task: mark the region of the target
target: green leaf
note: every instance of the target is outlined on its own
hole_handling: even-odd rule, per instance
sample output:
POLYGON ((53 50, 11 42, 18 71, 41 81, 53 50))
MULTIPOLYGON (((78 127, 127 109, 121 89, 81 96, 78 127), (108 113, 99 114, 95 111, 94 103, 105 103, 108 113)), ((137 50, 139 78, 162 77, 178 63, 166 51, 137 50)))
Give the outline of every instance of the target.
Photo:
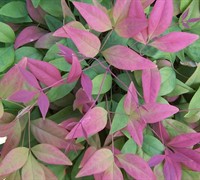
POLYGON ((195 71, 189 78, 186 82, 185 84, 188 86, 192 87, 193 88, 199 87, 200 81, 200 64, 198 64, 196 70, 195 71))
POLYGON ((58 58, 56 59, 49 62, 49 63, 53 65, 58 69, 65 72, 69 72, 71 67, 72 66, 68 63, 66 61, 64 58, 58 58))
POLYGON ((193 1, 191 0, 184 0, 180 1, 180 10, 183 11, 187 8, 187 6, 193 1))
POLYGON ((131 137, 130 139, 128 139, 121 150, 122 153, 125 154, 129 153, 136 154, 137 150, 137 145, 133 140, 131 137))
POLYGON ((35 59, 42 59, 43 57, 42 53, 37 49, 32 47, 24 46, 20 48, 15 51, 15 61, 16 63, 20 61, 23 57, 27 57, 35 59))
POLYGON ((0 101, 0 119, 3 115, 4 113, 4 109, 1 99, 0 101))
POLYGON ((8 25, 4 23, 0 22, 0 42, 9 43, 13 43, 15 39, 15 34, 11 27, 8 25))
POLYGON ((153 136, 149 135, 145 135, 144 138, 143 144, 142 147, 143 151, 150 156, 153 156, 157 154, 162 154, 165 148, 163 144, 156 138, 153 136))
MULTIPOLYGON (((117 80, 116 78, 114 79, 118 86, 122 89, 126 91, 127 91, 127 86, 128 88, 131 82, 130 78, 128 77, 127 73, 122 73, 117 76, 118 78, 117 80), (123 82, 126 86, 126 87, 121 83, 123 82)), ((131 73, 130 76, 131 78, 131 73)))
POLYGON ((66 171, 66 166, 63 166, 59 165, 61 166, 55 165, 48 165, 47 167, 55 174, 58 179, 59 180, 64 180, 65 179, 66 171))
POLYGON ((111 89, 112 85, 112 79, 111 75, 107 74, 106 75, 104 74, 99 74, 101 75, 97 75, 92 81, 93 86, 92 93, 93 95, 97 95, 98 94, 100 90, 100 87, 101 89, 101 90, 100 94, 103 94, 107 92, 111 89), (101 85, 102 87, 102 88, 101 87, 101 85))
POLYGON ((174 71, 171 67, 165 67, 160 70, 161 78, 161 88, 159 94, 161 96, 166 95, 173 91, 175 87, 176 83, 176 75, 174 71))
POLYGON ((189 58, 196 62, 200 62, 200 58, 199 60, 200 54, 200 50, 199 52, 200 46, 200 40, 198 40, 196 41, 185 49, 185 52, 189 58))
POLYGON ((40 0, 31 0, 34 7, 37 8, 40 2, 40 0))
POLYGON ((189 104, 189 112, 183 117, 188 118, 189 118, 193 116, 198 116, 196 117, 200 118, 200 110, 199 112, 200 106, 199 102, 200 92, 200 86, 199 88, 194 95, 191 100, 189 104))
POLYGON ((48 27, 50 31, 54 32, 55 31, 59 28, 62 27, 63 23, 61 21, 54 17, 50 15, 45 15, 45 20, 48 27))
POLYGON ((40 0, 40 5, 43 10, 52 15, 56 17, 62 17, 63 15, 62 11, 61 2, 60 0, 48 0, 48 4, 46 0, 40 0))
POLYGON ((44 171, 40 165, 31 153, 29 153, 29 155, 28 159, 26 163, 22 169, 22 179, 26 179, 33 180, 38 179, 43 180, 47 179, 45 178, 45 174, 44 171))
POLYGON ((0 48, 0 58, 1 56, 0 65, 0 73, 5 71, 7 69, 14 63, 14 49, 11 45, 10 47, 0 48))
POLYGON ((22 18, 28 15, 28 13, 26 7, 26 3, 25 3, 21 1, 12 1, 14 2, 10 2, 4 5, 0 10, 0 15, 1 15, 14 18, 22 18))
POLYGON ((122 129, 127 126, 129 118, 128 114, 127 116, 124 109, 124 96, 119 102, 115 112, 114 118, 113 119, 111 128, 110 133, 114 133, 119 130, 122 129))
POLYGON ((200 173, 198 172, 193 171, 188 169, 183 168, 182 171, 182 180, 195 180, 200 179, 200 173))

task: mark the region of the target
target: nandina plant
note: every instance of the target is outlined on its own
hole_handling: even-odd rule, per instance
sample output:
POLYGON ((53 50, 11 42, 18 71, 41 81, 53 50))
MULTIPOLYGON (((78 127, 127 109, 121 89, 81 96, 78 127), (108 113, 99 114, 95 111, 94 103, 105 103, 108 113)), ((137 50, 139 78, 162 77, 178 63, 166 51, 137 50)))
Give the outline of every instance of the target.
POLYGON ((200 179, 200 123, 199 105, 200 89, 200 69, 198 64, 200 55, 200 46, 199 35, 200 21, 199 1, 155 0, 72 0, 68 1, 62 0, 10 0, 0 2, 0 58, 0 137, 6 141, 0 146, 0 179, 21 180, 67 179, 110 180, 146 179, 150 180, 161 179, 172 180, 191 179, 200 179))

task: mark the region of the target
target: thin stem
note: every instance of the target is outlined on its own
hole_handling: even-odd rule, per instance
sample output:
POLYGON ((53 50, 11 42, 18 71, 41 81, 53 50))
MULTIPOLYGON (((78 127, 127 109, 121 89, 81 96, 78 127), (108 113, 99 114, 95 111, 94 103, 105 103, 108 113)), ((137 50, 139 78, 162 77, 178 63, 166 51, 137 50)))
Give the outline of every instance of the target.
POLYGON ((30 115, 30 110, 28 113, 28 138, 29 150, 31 150, 31 137, 30 139, 31 128, 30 115))

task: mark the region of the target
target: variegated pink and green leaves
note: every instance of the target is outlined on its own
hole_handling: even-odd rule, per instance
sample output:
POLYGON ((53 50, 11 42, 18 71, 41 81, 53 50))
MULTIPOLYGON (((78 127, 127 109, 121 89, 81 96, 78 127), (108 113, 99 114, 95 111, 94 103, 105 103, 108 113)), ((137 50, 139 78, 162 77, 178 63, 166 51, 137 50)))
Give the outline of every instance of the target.
POLYGON ((200 84, 199 77, 200 69, 198 64, 200 55, 199 29, 200 5, 199 1, 151 0, 117 0, 113 1, 101 0, 48 0, 28 0, 20 1, 11 0, 0 3, 0 52, 1 56, 0 65, 0 139, 5 141, 0 147, 0 179, 39 179, 43 180, 52 179, 89 179, 100 180, 147 179, 151 180, 162 179, 170 180, 193 179, 200 179, 200 142, 199 123, 200 117, 199 110, 200 84))

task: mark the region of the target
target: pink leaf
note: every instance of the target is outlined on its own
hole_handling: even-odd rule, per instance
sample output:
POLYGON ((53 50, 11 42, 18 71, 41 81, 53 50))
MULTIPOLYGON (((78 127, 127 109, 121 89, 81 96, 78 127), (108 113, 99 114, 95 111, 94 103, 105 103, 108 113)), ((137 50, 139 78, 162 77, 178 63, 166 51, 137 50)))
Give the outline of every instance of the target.
POLYGON ((37 102, 41 113, 43 118, 44 120, 45 118, 47 113, 50 105, 48 98, 42 91, 40 94, 37 102))
POLYGON ((99 32, 104 32, 109 30, 112 29, 112 25, 110 20, 107 14, 99 8, 93 5, 80 2, 73 2, 74 6, 75 6, 86 21, 91 28, 99 32))
POLYGON ((138 145, 139 146, 141 147, 143 142, 143 131, 146 126, 146 123, 142 121, 137 120, 133 118, 133 119, 130 120, 126 128, 127 130, 130 134, 133 139, 138 145))
POLYGON ((181 179, 182 171, 181 173, 181 168, 180 164, 177 163, 173 161, 169 158, 166 158, 165 161, 163 169, 163 172, 166 180, 179 180, 181 179))
POLYGON ((45 12, 39 7, 35 8, 33 5, 31 0, 26 0, 26 5, 28 12, 32 19, 42 24, 45 24, 44 15, 45 17, 45 12))
POLYGON ((0 167, 0 175, 3 176, 7 175, 13 172, 14 172, 22 167, 26 162, 28 157, 29 149, 24 147, 20 147, 16 148, 10 151, 2 161, 1 160, 0 167))
POLYGON ((153 173, 151 169, 145 161, 140 157, 133 154, 119 154, 121 155, 117 155, 117 160, 118 158, 121 167, 132 177, 136 179, 143 179, 154 180, 156 179, 154 174, 153 173))
POLYGON ((25 69, 24 69, 20 67, 19 68, 19 69, 24 78, 29 84, 30 85, 36 88, 37 89, 41 89, 41 88, 37 80, 33 74, 25 69))
POLYGON ((189 7, 187 10, 183 12, 182 16, 182 20, 185 20, 189 13, 189 9, 190 11, 189 7))
POLYGON ((82 68, 78 59, 76 55, 72 54, 72 65, 69 73, 67 79, 67 83, 71 83, 78 80, 80 77, 82 72, 82 68))
POLYGON ((126 113, 126 114, 130 115, 137 107, 138 106, 138 102, 137 91, 133 83, 134 82, 131 82, 128 89, 127 95, 125 96, 124 103, 124 109, 126 113))
POLYGON ((196 145, 198 143, 200 143, 200 133, 188 133, 186 134, 182 134, 175 137, 168 143, 169 146, 178 147, 188 147, 196 145))
POLYGON ((158 95, 160 88, 161 81, 161 77, 158 69, 157 68, 147 69, 142 71, 142 80, 143 94, 145 102, 148 103, 152 102, 156 102, 156 99, 158 95))
POLYGON ((144 9, 153 3, 155 0, 141 0, 142 4, 142 5, 144 9))
POLYGON ((64 57, 66 61, 70 64, 72 64, 73 58, 72 59, 73 56, 71 55, 75 54, 74 51, 67 47, 61 44, 58 44, 59 51, 60 49, 59 55, 64 57))
POLYGON ((79 166, 79 168, 82 168, 87 162, 94 154, 97 150, 95 147, 91 146, 88 148, 86 149, 88 150, 86 150, 81 162, 79 166))
POLYGON ((148 162, 149 166, 152 167, 153 167, 159 164, 165 159, 165 155, 156 155, 152 157, 148 162))
POLYGON ((39 144, 30 149, 36 157, 40 160, 44 162, 49 164, 64 165, 72 165, 72 162, 68 159, 64 153, 57 148, 49 144, 39 144))
POLYGON ((154 6, 152 11, 151 12, 149 20, 148 32, 149 36, 151 39, 158 36, 164 32, 170 25, 172 20, 173 14, 173 0, 157 0, 154 6))
POLYGON ((82 54, 87 57, 95 57, 98 53, 100 49, 101 43, 97 36, 85 30, 81 30, 76 28, 74 28, 67 26, 66 28, 64 25, 64 28, 66 32, 72 40, 77 47, 81 54, 82 54))
POLYGON ((66 129, 66 130, 70 131, 78 122, 78 118, 69 118, 69 119, 62 121, 59 125, 66 129))
POLYGON ((60 85, 62 80, 62 78, 59 71, 56 67, 51 64, 46 62, 33 59, 28 58, 28 67, 37 79, 44 84, 48 86, 54 87, 60 85))
POLYGON ((9 100, 13 101, 18 102, 26 103, 32 100, 36 94, 36 92, 24 90, 20 90, 14 93, 14 94, 9 97, 9 100))
POLYGON ((33 134, 37 141, 41 143, 45 143, 50 144, 59 148, 63 148, 64 150, 68 144, 68 143, 65 139, 66 134, 67 136, 68 131, 63 128, 54 122, 50 120, 46 119, 45 122, 43 119, 39 119, 31 122, 31 130, 33 134))
POLYGON ((103 174, 102 180, 122 180, 124 179, 121 171, 115 163, 109 167, 103 174))
POLYGON ((36 26, 30 26, 25 28, 24 28, 20 33, 16 39, 14 46, 15 49, 19 48, 19 47, 24 45, 25 44, 35 41, 48 32, 36 26))
POLYGON ((198 35, 184 32, 172 32, 168 34, 161 37, 157 39, 151 43, 149 44, 154 47, 155 47, 160 50, 166 52, 171 52, 171 53, 179 51, 185 48, 197 40, 199 37, 198 35))
POLYGON ((165 118, 169 117, 173 115, 179 111, 179 109, 174 106, 166 104, 152 103, 147 104, 143 105, 143 108, 140 108, 140 112, 143 120, 144 120, 148 123, 153 123, 158 122, 165 119, 165 118))
POLYGON ((104 129, 107 123, 107 111, 104 109, 100 107, 94 107, 94 108, 88 111, 83 117, 80 121, 70 132, 66 137, 66 139, 71 139, 80 137, 84 137, 87 138, 86 135, 89 136, 97 133, 103 129, 104 129), (87 133, 85 136, 85 132, 87 133))
POLYGON ((79 172, 76 177, 81 177, 90 175, 100 173, 104 171, 110 167, 114 162, 114 160, 113 153, 108 149, 103 148, 96 151, 84 165, 82 169, 79 172))
POLYGON ((57 177, 53 174, 51 170, 48 169, 45 165, 41 164, 40 165, 42 168, 44 172, 45 176, 46 179, 53 180, 57 180, 57 177))
POLYGON ((89 76, 85 75, 87 74, 82 73, 81 78, 81 84, 83 89, 90 99, 92 95, 92 91, 93 85, 91 79, 90 80, 89 76))
POLYGON ((104 56, 108 63, 119 69, 124 70, 130 70, 132 71, 137 70, 141 70, 145 69, 154 68, 157 66, 149 60, 142 57, 136 53, 132 50, 127 47, 120 45, 115 45, 117 46, 113 46, 107 49, 102 52, 103 56, 104 56))

